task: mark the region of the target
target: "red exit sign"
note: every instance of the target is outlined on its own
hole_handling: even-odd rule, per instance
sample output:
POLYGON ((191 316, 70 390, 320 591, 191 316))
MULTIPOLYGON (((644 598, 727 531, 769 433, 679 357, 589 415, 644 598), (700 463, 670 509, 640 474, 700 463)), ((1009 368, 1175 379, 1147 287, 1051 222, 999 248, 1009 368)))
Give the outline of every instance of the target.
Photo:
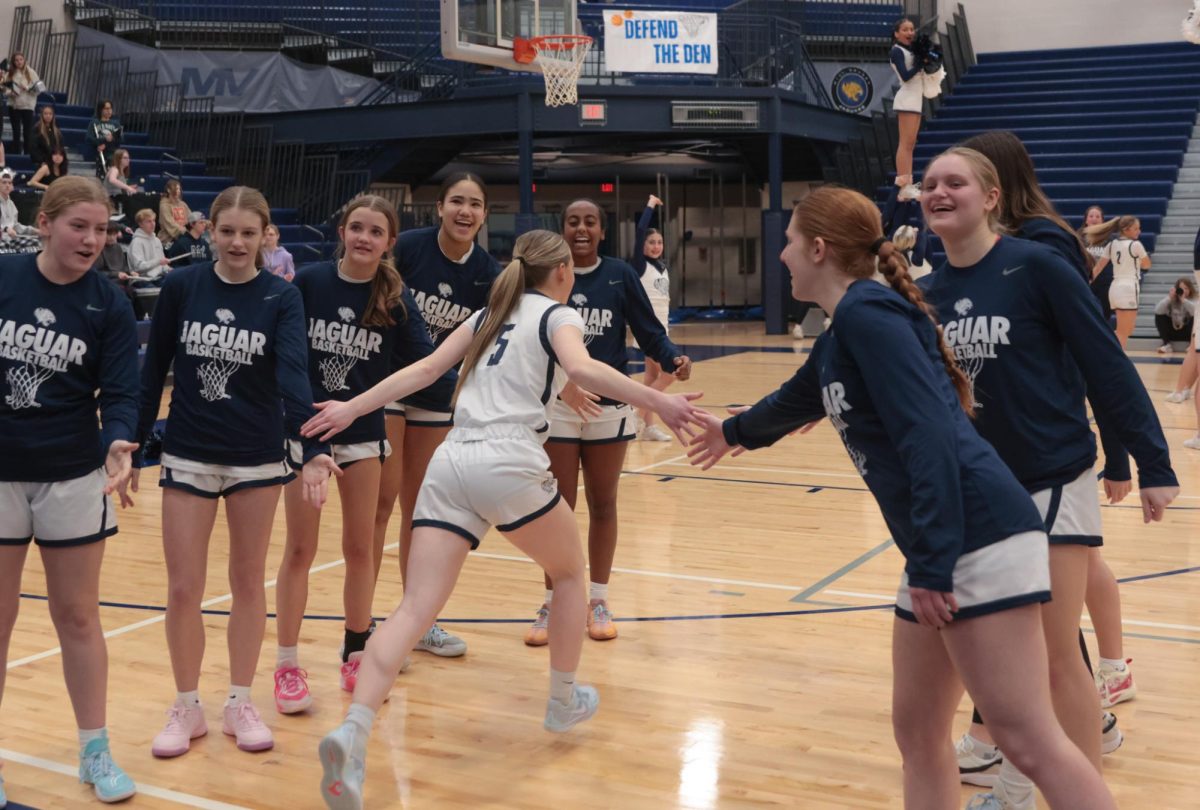
POLYGON ((581 100, 579 107, 579 120, 581 125, 594 126, 604 126, 607 122, 607 102, 603 100, 581 100))
POLYGON ((601 193, 614 193, 614 183, 602 183, 600 186, 601 193))

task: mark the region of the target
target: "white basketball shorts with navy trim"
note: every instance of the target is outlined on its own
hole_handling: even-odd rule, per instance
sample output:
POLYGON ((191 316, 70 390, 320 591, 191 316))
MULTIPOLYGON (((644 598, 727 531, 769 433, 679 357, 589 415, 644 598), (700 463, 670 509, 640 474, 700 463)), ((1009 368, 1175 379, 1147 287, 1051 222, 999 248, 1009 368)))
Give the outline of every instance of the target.
POLYGON ((34 541, 42 547, 69 547, 97 542, 118 533, 112 497, 103 493, 108 479, 104 469, 99 469, 78 478, 55 482, 0 482, 0 545, 24 545, 34 541))

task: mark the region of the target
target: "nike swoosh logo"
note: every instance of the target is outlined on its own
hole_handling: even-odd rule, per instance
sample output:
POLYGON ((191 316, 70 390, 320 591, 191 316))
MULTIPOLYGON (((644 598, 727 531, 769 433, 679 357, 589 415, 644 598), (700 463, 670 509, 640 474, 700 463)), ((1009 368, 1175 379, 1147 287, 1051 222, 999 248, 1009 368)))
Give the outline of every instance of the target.
POLYGON ((104 312, 105 310, 104 308, 100 308, 87 304, 86 307, 87 311, 96 312, 104 312))
POLYGON ((1002 270, 1002 275, 1007 276, 1020 270, 1024 268, 1023 264, 1019 266, 1013 267, 1002 270))
POLYGON ((624 280, 610 280, 608 284, 613 285, 622 284, 624 280))
POLYGON ((281 295, 279 294, 274 294, 272 295, 264 296, 263 300, 270 300, 276 298, 277 298, 281 295))

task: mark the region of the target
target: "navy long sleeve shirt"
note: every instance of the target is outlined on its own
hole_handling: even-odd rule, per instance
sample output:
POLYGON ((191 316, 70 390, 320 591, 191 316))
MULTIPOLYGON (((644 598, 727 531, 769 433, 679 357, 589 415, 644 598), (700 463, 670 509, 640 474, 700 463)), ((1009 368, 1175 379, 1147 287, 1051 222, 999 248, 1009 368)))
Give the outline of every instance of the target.
MULTIPOLYGON (((341 277, 334 262, 324 262, 300 267, 293 282, 303 300, 308 339, 308 373, 313 392, 318 400, 348 400, 369 389, 395 371, 433 353, 433 345, 412 294, 406 286, 399 304, 391 310, 394 326, 363 326, 362 321, 371 299, 371 282, 354 282, 341 277)), ((386 435, 383 408, 358 419, 338 435, 336 443, 343 444, 383 440, 386 435)), ((430 394, 448 403, 453 391, 453 381, 442 378, 430 394)))
POLYGON ((81 477, 103 466, 109 445, 116 440, 134 441, 137 421, 137 335, 131 306, 121 291, 99 272, 91 271, 69 284, 54 284, 37 269, 37 254, 0 257, 0 391, 0 481, 53 482, 81 477))
POLYGON ((831 329, 818 338, 808 361, 787 383, 746 412, 724 421, 725 441, 751 449, 769 445, 802 425, 828 415, 856 467, 878 503, 895 542, 905 557, 910 584, 940 591, 953 590, 953 570, 960 556, 1016 534, 1045 528, 1033 502, 995 452, 976 432, 962 409, 939 352, 936 331, 926 315, 890 289, 867 279, 852 283, 833 314, 831 329))
MULTIPOLYGON (((576 268, 574 285, 567 303, 579 312, 586 326, 585 340, 590 356, 625 374, 627 363, 625 336, 627 326, 647 356, 657 361, 668 374, 675 369, 674 359, 684 354, 670 339, 655 314, 638 275, 628 263, 612 257, 600 257, 599 266, 588 272, 581 272, 576 268)), ((612 400, 601 400, 612 405, 612 400)))
POLYGON ((977 403, 975 427, 993 445, 1024 486, 1031 492, 1070 482, 1095 464, 1097 450, 1084 405, 1085 382, 1098 409, 1104 412, 1121 444, 1130 450, 1138 464, 1140 487, 1177 485, 1160 423, 1142 382, 1100 312, 1078 270, 1046 246, 1002 236, 984 258, 974 266, 959 268, 947 263, 919 282, 943 325, 946 340, 973 381, 977 403))
MULTIPOLYGON (((235 466, 255 466, 283 460, 285 438, 299 439, 299 428, 315 413, 309 381, 303 303, 298 289, 283 279, 261 270, 253 280, 234 284, 220 279, 210 262, 181 268, 166 276, 155 311, 142 376, 139 440, 144 440, 158 413, 165 376, 174 362, 174 382, 163 452, 198 462, 235 466)), ((304 438, 304 461, 329 448, 323 443, 304 438)))

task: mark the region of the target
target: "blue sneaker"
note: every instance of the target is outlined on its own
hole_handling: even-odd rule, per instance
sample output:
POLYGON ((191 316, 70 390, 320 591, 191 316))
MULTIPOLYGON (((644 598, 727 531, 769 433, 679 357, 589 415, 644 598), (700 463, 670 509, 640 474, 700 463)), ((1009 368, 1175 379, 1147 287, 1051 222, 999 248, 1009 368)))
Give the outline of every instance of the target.
POLYGON ((548 731, 559 733, 565 732, 577 724, 590 718, 597 710, 599 701, 598 694, 594 687, 577 685, 574 690, 571 704, 564 704, 552 698, 548 702, 544 724, 544 728, 548 731))
POLYGON ((323 769, 321 788, 322 796, 329 810, 360 810, 363 806, 362 792, 365 775, 365 755, 366 741, 357 727, 347 721, 324 737, 319 745, 319 754, 323 769))
POLYGON ((113 762, 109 749, 108 738, 100 738, 89 742, 80 756, 79 778, 81 782, 93 785, 95 795, 101 802, 110 803, 122 801, 133 796, 136 791, 135 783, 113 762))

